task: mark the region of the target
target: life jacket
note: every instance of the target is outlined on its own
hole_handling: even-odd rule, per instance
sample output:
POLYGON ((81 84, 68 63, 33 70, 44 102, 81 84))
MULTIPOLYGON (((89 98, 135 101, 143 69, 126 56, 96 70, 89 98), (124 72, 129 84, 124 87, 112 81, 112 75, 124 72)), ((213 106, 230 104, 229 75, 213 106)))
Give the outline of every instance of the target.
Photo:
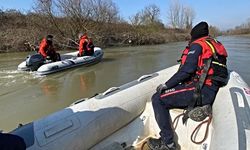
POLYGON ((176 60, 181 63, 180 68, 183 64, 184 65, 185 62, 187 58, 188 53, 190 49, 190 46, 185 46, 187 47, 183 50, 182 55, 180 60, 176 60))
POLYGON ((45 37, 41 42, 39 46, 39 50, 38 53, 40 53, 45 59, 48 55, 49 51, 54 51, 53 46, 49 44, 48 43, 45 37))
MULTIPOLYGON (((204 84, 211 86, 213 83, 219 86, 223 86, 226 85, 228 77, 228 73, 226 63, 227 59, 226 59, 228 55, 227 54, 226 50, 222 44, 218 41, 208 36, 202 38, 200 38, 192 42, 190 45, 195 44, 199 44, 202 48, 202 55, 199 56, 198 65, 197 72, 196 70, 195 77, 197 81, 201 78, 202 74, 205 74, 204 84), (208 66, 206 63, 209 59, 211 62, 208 66), (207 66, 209 67, 206 71, 203 69, 207 67, 207 66)), ((182 66, 185 62, 187 57, 187 55, 190 49, 188 45, 183 51, 183 53, 181 59, 181 64, 182 66)))
POLYGON ((82 55, 85 53, 83 52, 88 50, 88 37, 86 36, 82 36, 79 43, 79 54, 82 55))

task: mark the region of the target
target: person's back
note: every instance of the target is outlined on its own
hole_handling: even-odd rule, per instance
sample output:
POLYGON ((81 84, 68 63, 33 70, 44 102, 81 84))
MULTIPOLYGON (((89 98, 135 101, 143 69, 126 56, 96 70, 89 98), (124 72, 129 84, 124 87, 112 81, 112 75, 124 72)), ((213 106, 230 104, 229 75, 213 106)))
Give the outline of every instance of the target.
POLYGON ((88 38, 87 33, 81 33, 78 35, 79 41, 79 51, 77 55, 78 57, 85 56, 92 56, 94 53, 94 46, 93 42, 91 38, 88 38))
POLYGON ((77 57, 85 56, 88 50, 88 46, 87 48, 88 44, 88 38, 86 33, 82 34, 81 32, 79 35, 79 41, 80 39, 79 44, 79 51, 77 56, 79 56, 77 57))
POLYGON ((47 54, 49 48, 49 44, 47 42, 46 38, 43 38, 39 46, 39 50, 38 53, 40 53, 43 57, 45 60, 48 55, 47 54))

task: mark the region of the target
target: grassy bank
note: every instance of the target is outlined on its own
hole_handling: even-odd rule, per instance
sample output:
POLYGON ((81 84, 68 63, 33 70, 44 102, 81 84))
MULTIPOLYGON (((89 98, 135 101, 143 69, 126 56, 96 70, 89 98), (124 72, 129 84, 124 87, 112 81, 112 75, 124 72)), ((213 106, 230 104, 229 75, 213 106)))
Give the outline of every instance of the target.
POLYGON ((30 43, 34 45, 39 45, 42 38, 48 34, 54 35, 55 39, 54 45, 58 50, 65 49, 76 48, 77 46, 73 41, 78 41, 77 36, 79 32, 87 32, 88 34, 93 40, 96 45, 103 47, 121 46, 136 45, 144 45, 159 44, 176 41, 180 41, 184 40, 188 35, 188 31, 184 30, 165 28, 163 24, 159 24, 137 25, 132 25, 125 22, 109 23, 98 22, 89 20, 87 25, 83 27, 74 27, 68 18, 52 18, 53 20, 47 16, 40 15, 35 13, 23 14, 17 11, 14 10, 6 12, 1 11, 0 14, 0 52, 32 51, 32 48, 26 43, 30 43))
POLYGON ((250 38, 250 33, 246 34, 241 34, 235 35, 233 36, 238 36, 243 37, 250 38))
MULTIPOLYGON (((115 18, 106 20, 86 18, 79 16, 74 16, 57 17, 49 13, 38 13, 32 12, 24 14, 15 10, 1 11, 0 9, 0 52, 14 52, 31 51, 34 49, 29 45, 39 45, 40 41, 48 34, 54 35, 54 44, 57 50, 72 49, 77 49, 78 35, 81 32, 87 32, 89 37, 91 37, 95 45, 99 46, 103 48, 107 47, 111 47, 144 45, 161 44, 170 42, 183 41, 189 36, 190 29, 185 29, 167 28, 158 20, 144 20, 144 23, 132 24, 118 18, 115 18)), ((210 26, 210 34, 215 37, 219 32, 217 28, 210 26)))

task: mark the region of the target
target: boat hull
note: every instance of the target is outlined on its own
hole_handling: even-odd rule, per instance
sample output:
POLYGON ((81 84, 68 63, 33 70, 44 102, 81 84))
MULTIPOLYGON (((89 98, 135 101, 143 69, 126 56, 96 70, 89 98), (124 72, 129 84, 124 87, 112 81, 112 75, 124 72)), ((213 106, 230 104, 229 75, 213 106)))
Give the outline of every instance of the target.
MULTIPOLYGON (((62 55, 61 56, 61 61, 54 62, 50 63, 46 63, 40 66, 35 72, 36 75, 45 75, 61 71, 71 68, 77 67, 80 66, 88 66, 94 64, 95 64, 101 61, 103 56, 103 52, 100 47, 95 47, 94 50, 94 54, 93 56, 89 56, 77 57, 78 52, 67 53, 62 55)), ((26 65, 26 61, 25 61, 18 65, 18 70, 25 71, 31 71, 32 69, 28 66, 26 65)))

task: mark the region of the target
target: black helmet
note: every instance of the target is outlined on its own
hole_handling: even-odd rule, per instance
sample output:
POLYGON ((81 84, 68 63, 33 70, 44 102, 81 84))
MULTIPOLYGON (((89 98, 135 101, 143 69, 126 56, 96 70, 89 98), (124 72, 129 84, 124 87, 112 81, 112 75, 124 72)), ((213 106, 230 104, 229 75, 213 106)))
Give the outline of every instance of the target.
POLYGON ((190 35, 191 33, 191 39, 192 41, 205 36, 208 36, 209 32, 208 25, 206 22, 202 22, 198 23, 196 26, 192 27, 194 28, 192 29, 190 35))
POLYGON ((52 41, 53 39, 53 35, 47 35, 46 38, 47 41, 52 41))

